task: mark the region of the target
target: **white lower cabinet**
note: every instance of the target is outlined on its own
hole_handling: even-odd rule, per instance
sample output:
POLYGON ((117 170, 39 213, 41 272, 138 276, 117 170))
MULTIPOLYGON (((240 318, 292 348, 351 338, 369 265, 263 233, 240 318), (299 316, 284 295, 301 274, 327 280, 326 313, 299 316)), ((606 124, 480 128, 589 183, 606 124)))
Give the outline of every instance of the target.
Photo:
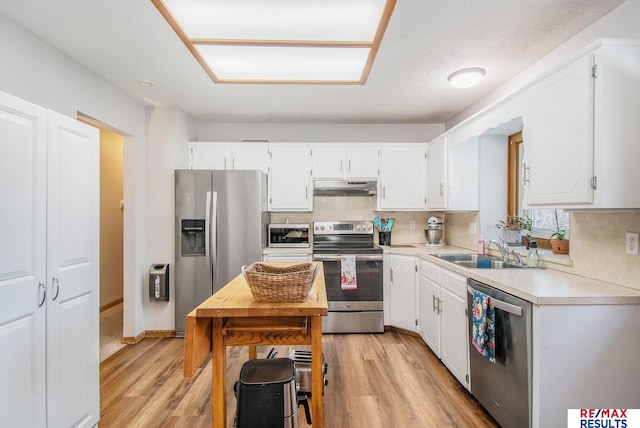
POLYGON ((99 131, 85 124, 0 92, 0 199, 4 202, 0 214, 0 398, 0 425, 8 427, 90 427, 96 425, 100 416, 99 399, 99 131))
POLYGON ((416 331, 416 325, 417 321, 416 312, 416 258, 413 256, 395 255, 391 254, 385 262, 385 269, 388 273, 388 286, 385 292, 385 298, 388 302, 388 317, 385 323, 389 325, 405 329, 411 331, 416 331))
POLYGON ((468 333, 466 309, 466 278, 429 262, 420 260, 418 296, 419 305, 418 320, 418 330, 422 338, 443 363, 460 382, 465 388, 469 389, 468 364, 468 333))

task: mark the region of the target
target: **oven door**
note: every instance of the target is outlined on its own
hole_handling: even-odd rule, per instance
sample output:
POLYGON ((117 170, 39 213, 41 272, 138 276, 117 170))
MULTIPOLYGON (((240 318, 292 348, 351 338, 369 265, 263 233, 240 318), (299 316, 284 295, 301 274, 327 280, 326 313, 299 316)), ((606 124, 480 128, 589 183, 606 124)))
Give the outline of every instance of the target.
POLYGON ((382 254, 364 255, 356 255, 356 268, 357 288, 352 290, 342 290, 341 285, 341 258, 345 255, 339 254, 313 254, 313 261, 323 261, 327 298, 329 305, 329 310, 381 310, 383 298, 383 259, 382 254))

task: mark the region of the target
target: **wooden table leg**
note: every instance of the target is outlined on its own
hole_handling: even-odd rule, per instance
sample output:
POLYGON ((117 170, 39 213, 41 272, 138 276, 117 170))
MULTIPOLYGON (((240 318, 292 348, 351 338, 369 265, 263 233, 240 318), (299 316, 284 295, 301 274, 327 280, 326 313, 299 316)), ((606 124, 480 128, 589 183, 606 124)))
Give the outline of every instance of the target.
POLYGON ((225 383, 226 355, 222 332, 223 318, 213 318, 212 327, 212 339, 213 343, 212 356, 212 420, 213 428, 226 428, 226 404, 225 383))
POLYGON ((249 360, 252 360, 257 359, 257 347, 255 346, 249 346, 249 360))
POLYGON ((314 428, 323 428, 323 394, 322 351, 322 318, 319 316, 311 317, 311 329, 312 373, 312 396, 311 394, 312 410, 311 415, 314 428))

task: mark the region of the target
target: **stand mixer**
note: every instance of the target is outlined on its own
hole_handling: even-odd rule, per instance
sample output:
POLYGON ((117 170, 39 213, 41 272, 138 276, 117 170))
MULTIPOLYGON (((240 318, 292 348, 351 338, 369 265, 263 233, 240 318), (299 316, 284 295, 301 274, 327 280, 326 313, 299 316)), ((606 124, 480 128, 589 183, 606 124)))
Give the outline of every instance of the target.
POLYGON ((443 221, 442 217, 436 216, 432 216, 428 218, 428 225, 426 230, 425 228, 425 233, 427 241, 427 246, 441 246, 445 245, 443 239, 444 234, 443 231, 443 221))

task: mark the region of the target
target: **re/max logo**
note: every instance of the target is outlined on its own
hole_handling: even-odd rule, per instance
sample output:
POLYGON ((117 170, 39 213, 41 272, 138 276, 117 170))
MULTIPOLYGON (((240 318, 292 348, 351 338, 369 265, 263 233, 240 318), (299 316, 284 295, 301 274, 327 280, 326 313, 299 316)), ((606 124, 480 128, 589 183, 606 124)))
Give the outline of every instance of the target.
POLYGON ((580 409, 580 417, 583 418, 627 418, 627 409, 580 409))

